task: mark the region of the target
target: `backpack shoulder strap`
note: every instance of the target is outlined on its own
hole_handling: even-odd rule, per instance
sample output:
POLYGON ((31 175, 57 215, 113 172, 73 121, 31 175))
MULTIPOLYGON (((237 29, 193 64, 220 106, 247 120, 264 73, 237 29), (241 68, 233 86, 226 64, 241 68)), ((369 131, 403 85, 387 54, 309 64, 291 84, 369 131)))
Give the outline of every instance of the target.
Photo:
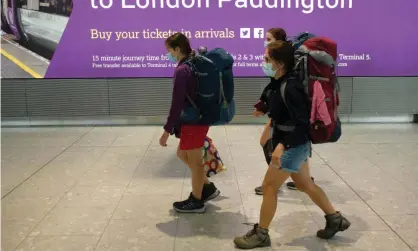
POLYGON ((281 84, 280 89, 280 93, 284 103, 288 111, 292 118, 292 114, 287 103, 285 95, 285 90, 287 85, 287 81, 285 81, 281 84))
POLYGON ((220 88, 219 92, 220 90, 219 96, 220 94, 219 99, 219 104, 224 103, 224 105, 227 105, 227 103, 224 90, 223 75, 223 74, 220 70, 219 74, 220 88))
MULTIPOLYGON (((193 74, 196 76, 196 81, 198 81, 198 75, 196 71, 196 68, 193 62, 192 61, 193 59, 191 58, 189 59, 188 59, 182 64, 184 64, 188 65, 193 74)), ((186 94, 186 97, 192 106, 197 109, 197 105, 196 104, 192 99, 190 96, 191 95, 186 94)))
POLYGON ((197 106, 195 102, 193 101, 189 95, 186 95, 187 98, 191 105, 195 108, 197 108, 197 106))
MULTIPOLYGON (((292 113, 289 108, 289 107, 286 101, 285 94, 285 90, 287 85, 287 81, 285 81, 281 84, 280 89, 280 93, 284 103, 289 113, 292 120, 294 119, 292 113)), ((295 130, 295 126, 284 125, 280 125, 275 123, 273 123, 274 127, 282 131, 289 132, 291 132, 295 130)))

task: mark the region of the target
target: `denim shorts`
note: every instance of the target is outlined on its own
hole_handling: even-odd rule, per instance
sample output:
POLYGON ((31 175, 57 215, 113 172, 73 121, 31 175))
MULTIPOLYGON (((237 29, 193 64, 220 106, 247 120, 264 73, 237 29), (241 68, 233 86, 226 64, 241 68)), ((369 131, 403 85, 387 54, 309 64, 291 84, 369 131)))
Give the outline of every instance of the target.
POLYGON ((307 142, 307 143, 294 147, 291 148, 283 152, 283 153, 280 160, 281 167, 280 168, 287 172, 294 173, 298 173, 300 169, 300 166, 305 162, 306 162, 311 155, 311 142, 307 142))

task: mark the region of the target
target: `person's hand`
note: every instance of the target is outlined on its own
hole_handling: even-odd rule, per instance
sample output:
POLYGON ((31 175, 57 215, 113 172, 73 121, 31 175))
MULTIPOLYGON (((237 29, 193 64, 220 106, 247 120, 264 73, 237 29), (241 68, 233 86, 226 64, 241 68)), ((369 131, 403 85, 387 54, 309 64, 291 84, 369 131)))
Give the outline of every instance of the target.
POLYGON ((169 137, 169 133, 165 131, 164 132, 161 136, 159 140, 159 142, 162 147, 166 147, 167 145, 167 141, 169 137))
POLYGON ((258 117, 264 116, 264 113, 263 112, 258 110, 254 110, 253 114, 252 112, 253 116, 258 117))
POLYGON ((272 154, 272 156, 270 166, 277 168, 280 168, 280 159, 285 149, 283 144, 279 143, 281 144, 278 144, 272 154))

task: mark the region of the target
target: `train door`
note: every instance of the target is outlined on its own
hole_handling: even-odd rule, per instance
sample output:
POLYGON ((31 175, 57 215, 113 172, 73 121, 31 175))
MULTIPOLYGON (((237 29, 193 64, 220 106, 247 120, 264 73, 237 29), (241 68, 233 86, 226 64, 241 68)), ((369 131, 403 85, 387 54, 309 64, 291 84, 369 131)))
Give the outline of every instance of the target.
POLYGON ((20 24, 17 11, 16 4, 16 0, 3 0, 3 11, 8 24, 12 32, 15 36, 17 40, 21 40, 22 36, 22 32, 20 28, 20 24))
POLYGON ((1 14, 2 22, 4 19, 4 21, 7 25, 7 27, 9 22, 8 19, 7 15, 8 9, 8 0, 2 0, 1 3, 1 14))
POLYGON ((7 33, 12 33, 12 32, 8 23, 8 19, 7 21, 5 13, 7 13, 7 8, 4 8, 6 0, 1 0, 1 7, 0 11, 1 17, 1 30, 7 33))

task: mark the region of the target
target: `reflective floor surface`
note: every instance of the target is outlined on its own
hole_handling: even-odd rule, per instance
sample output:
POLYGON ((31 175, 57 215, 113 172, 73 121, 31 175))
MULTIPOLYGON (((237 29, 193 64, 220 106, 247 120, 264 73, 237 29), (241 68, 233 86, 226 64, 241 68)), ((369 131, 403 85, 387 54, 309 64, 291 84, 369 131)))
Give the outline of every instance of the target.
MULTIPOLYGON (((79 251, 190 251, 235 250, 231 238, 246 232, 250 226, 244 223, 256 223, 262 198, 254 194, 254 188, 260 184, 267 168, 258 140, 263 126, 242 126, 212 127, 210 134, 228 169, 212 179, 221 191, 221 196, 208 204, 206 213, 201 215, 178 215, 172 211, 172 202, 187 197, 191 190, 190 172, 176 157, 177 139, 170 138, 168 148, 161 148, 157 143, 162 131, 161 127, 126 127, 2 128, 1 186, 2 192, 2 250, 79 251)), ((279 195, 278 210, 270 231, 273 243, 273 247, 261 250, 306 250, 317 251, 334 250, 395 251, 418 250, 418 125, 344 125, 342 141, 336 144, 315 145, 310 169, 316 181, 326 192, 337 209, 343 212, 352 223, 352 227, 329 241, 318 240, 315 235, 325 222, 322 213, 305 194, 283 188, 279 195)))

